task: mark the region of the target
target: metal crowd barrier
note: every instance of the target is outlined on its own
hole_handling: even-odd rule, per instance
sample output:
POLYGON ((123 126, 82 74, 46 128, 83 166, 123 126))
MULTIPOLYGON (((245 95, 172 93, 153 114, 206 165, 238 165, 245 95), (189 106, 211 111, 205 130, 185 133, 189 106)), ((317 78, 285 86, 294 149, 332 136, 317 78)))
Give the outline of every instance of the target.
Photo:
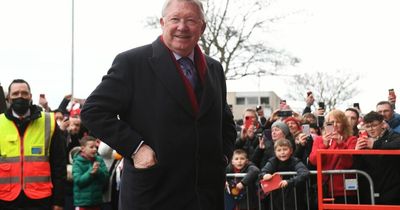
MULTIPOLYGON (((400 205, 379 205, 373 204, 369 205, 359 204, 345 204, 325 203, 323 199, 322 184, 322 177, 323 171, 321 171, 322 167, 322 155, 331 154, 355 155, 400 155, 400 150, 354 150, 344 149, 328 150, 319 149, 317 152, 317 178, 318 200, 318 210, 329 209, 351 209, 374 210, 393 210, 400 209, 400 205)), ((375 194, 373 192, 373 184, 370 183, 371 188, 371 202, 373 199, 375 194)))
MULTIPOLYGON (((359 180, 359 174, 365 177, 369 183, 369 188, 371 199, 371 205, 375 204, 373 182, 370 176, 365 172, 360 170, 356 170, 350 169, 352 170, 326 170, 322 171, 322 174, 330 176, 330 180, 332 181, 333 175, 338 174, 342 174, 344 180, 346 174, 354 174, 355 179, 359 180)), ((307 210, 314 209, 310 201, 317 199, 316 197, 311 198, 312 194, 311 191, 314 190, 311 186, 318 183, 311 183, 310 179, 307 179, 305 183, 305 190, 306 202, 307 210)), ((256 182, 258 189, 257 187, 258 205, 258 210, 265 210, 263 204, 260 198, 260 193, 263 193, 259 187, 258 181, 256 182)), ((227 178, 243 178, 247 173, 230 173, 226 174, 227 178)), ((295 210, 304 210, 297 207, 297 199, 296 187, 294 187, 293 193, 295 205, 295 210)), ((293 171, 289 172, 277 172, 281 175, 286 176, 295 176, 298 172, 293 171)), ((269 210, 273 210, 273 204, 274 200, 271 193, 266 197, 270 196, 269 201, 269 210)), ((249 191, 246 186, 246 197, 247 209, 250 209, 249 199, 249 191)), ((356 191, 358 204, 360 204, 359 193, 359 189, 358 185, 353 189, 351 189, 356 191)), ((316 178, 311 176, 317 176, 317 170, 311 170, 310 173, 310 178, 316 178)), ((285 202, 286 201, 282 200, 282 209, 285 209, 285 202)), ((331 183, 331 188, 329 189, 331 192, 331 196, 333 193, 333 184, 331 183)), ((346 198, 346 190, 344 187, 344 194, 346 198)), ((283 189, 277 189, 280 191, 283 193, 283 189)), ((330 200, 326 198, 325 196, 325 200, 330 200)), ((332 201, 334 197, 332 196, 332 201)))
MULTIPOLYGON (((310 201, 313 199, 317 199, 318 203, 316 209, 322 210, 325 209, 351 209, 374 210, 393 210, 400 209, 400 205, 375 205, 375 196, 373 180, 366 172, 359 170, 352 169, 344 170, 326 170, 322 171, 322 164, 321 160, 323 155, 330 154, 361 155, 400 155, 400 150, 317 150, 317 171, 310 171, 311 177, 316 175, 317 197, 309 197, 312 196, 311 190, 313 190, 311 186, 316 183, 310 183, 310 179, 307 180, 305 190, 307 204, 307 210, 311 209, 310 201), (346 177, 345 179, 346 174, 354 174, 356 182, 351 185, 353 189, 347 189, 344 185, 344 192, 345 198, 344 203, 335 203, 333 196, 333 175, 337 175, 342 174, 343 178, 343 182, 345 185, 346 177), (358 181, 360 175, 365 177, 369 184, 370 198, 370 204, 360 204, 360 192, 359 194, 360 186, 358 181), (322 190, 323 188, 322 180, 323 175, 326 176, 326 175, 330 176, 330 184, 331 188, 330 191, 331 197, 325 197, 322 190), (346 190, 355 190, 357 197, 357 204, 351 204, 347 203, 347 194, 346 190)), ((261 203, 260 196, 260 189, 257 181, 258 208, 260 210, 265 210, 263 205, 261 203)), ((227 174, 227 177, 243 178, 246 174, 244 173, 235 174, 227 174)), ((296 172, 280 172, 281 175, 296 175, 296 172)), ((272 206, 273 199, 270 199, 270 207, 266 209, 272 210, 273 204, 272 206)), ((294 199, 296 202, 296 189, 294 189, 294 199)), ((249 203, 247 200, 247 206, 249 209, 249 203)), ((249 194, 248 189, 246 189, 246 193, 249 194)), ((297 206, 295 206, 296 210, 297 206)))

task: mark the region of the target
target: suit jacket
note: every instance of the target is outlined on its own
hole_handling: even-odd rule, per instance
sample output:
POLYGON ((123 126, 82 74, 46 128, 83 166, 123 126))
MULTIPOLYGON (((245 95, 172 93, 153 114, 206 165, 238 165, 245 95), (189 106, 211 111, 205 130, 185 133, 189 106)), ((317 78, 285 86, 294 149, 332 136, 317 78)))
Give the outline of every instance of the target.
POLYGON ((150 45, 140 47, 121 53, 116 57, 110 70, 86 101, 81 114, 84 125, 97 137, 125 156, 121 187, 121 206, 123 210, 152 209, 202 209, 206 210, 223 209, 223 194, 226 162, 231 156, 236 133, 232 114, 226 102, 226 87, 224 73, 221 64, 206 56, 206 71, 199 111, 195 113, 190 102, 186 88, 168 49, 159 38, 150 45), (131 155, 142 140, 155 151, 158 163, 147 169, 137 169, 133 166, 131 155))

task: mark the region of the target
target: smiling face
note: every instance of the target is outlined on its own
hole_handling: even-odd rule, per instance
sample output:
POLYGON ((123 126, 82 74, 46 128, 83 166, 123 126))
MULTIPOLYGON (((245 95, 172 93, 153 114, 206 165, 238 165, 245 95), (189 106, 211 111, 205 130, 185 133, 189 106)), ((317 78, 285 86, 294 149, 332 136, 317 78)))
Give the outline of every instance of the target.
POLYGON ((383 121, 374 120, 373 122, 364 124, 364 127, 365 129, 368 133, 370 137, 377 138, 383 133, 385 129, 384 130, 384 125, 383 121))
POLYGON ((86 157, 92 158, 95 157, 95 156, 97 152, 96 141, 87 141, 85 145, 81 146, 81 150, 83 154, 84 153, 86 157))
POLYGON ((289 121, 285 123, 288 125, 290 132, 291 133, 294 135, 295 134, 300 131, 300 129, 298 125, 295 121, 289 121))
POLYGON ((273 141, 277 141, 276 140, 285 138, 285 134, 284 133, 281 129, 277 127, 273 127, 272 129, 271 127, 271 136, 273 141))
POLYGON ((165 14, 162 16, 165 16, 160 19, 160 23, 163 31, 162 35, 164 43, 169 49, 178 54, 182 56, 188 56, 192 51, 196 45, 200 37, 203 33, 205 29, 206 25, 202 17, 201 12, 199 8, 195 3, 191 2, 172 0, 168 6, 165 10, 165 14))

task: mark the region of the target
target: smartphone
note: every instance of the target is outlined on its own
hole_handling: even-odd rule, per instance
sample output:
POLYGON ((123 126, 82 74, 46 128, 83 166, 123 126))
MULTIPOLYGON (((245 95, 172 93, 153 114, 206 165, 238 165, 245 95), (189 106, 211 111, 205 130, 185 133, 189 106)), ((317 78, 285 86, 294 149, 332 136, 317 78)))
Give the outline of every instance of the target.
POLYGON ((252 124, 253 126, 253 119, 250 117, 246 117, 245 119, 244 128, 247 130, 252 124))
POLYGON ((396 94, 395 93, 393 88, 392 88, 388 90, 389 92, 389 100, 392 104, 393 109, 395 109, 396 94))
POLYGON ((318 115, 317 118, 317 124, 319 128, 322 128, 324 124, 324 119, 326 118, 322 115, 318 115))
POLYGON ((305 135, 306 133, 306 136, 310 136, 310 125, 308 124, 303 124, 302 127, 302 131, 305 135))
POLYGON ((40 94, 40 98, 45 98, 45 94, 40 94))
POLYGON ((69 116, 71 115, 67 114, 64 114, 63 117, 63 121, 65 121, 69 120, 69 116))
POLYGON ((307 94, 307 96, 310 96, 312 93, 312 91, 308 91, 307 94))
POLYGON ((324 109, 325 109, 325 105, 324 102, 319 102, 318 104, 319 108, 324 109))
POLYGON ((353 107, 357 109, 360 109, 359 103, 353 103, 353 107))
POLYGON ((330 133, 334 132, 334 127, 332 123, 327 123, 325 127, 325 129, 326 133, 330 133))
POLYGON ((278 117, 289 117, 293 115, 293 112, 290 110, 286 110, 288 111, 278 111, 278 117))
POLYGON ((360 138, 363 137, 368 137, 368 135, 367 131, 364 130, 360 130, 359 132, 359 136, 360 138))

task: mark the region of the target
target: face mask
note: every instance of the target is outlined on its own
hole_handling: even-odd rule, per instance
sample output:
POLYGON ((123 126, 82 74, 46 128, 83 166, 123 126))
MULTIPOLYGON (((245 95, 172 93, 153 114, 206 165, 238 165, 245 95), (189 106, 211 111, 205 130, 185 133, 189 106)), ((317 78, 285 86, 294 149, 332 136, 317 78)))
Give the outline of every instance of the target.
POLYGON ((22 116, 23 115, 27 112, 30 106, 30 101, 29 99, 19 98, 15 98, 17 99, 12 99, 11 106, 10 106, 17 114, 22 116))

